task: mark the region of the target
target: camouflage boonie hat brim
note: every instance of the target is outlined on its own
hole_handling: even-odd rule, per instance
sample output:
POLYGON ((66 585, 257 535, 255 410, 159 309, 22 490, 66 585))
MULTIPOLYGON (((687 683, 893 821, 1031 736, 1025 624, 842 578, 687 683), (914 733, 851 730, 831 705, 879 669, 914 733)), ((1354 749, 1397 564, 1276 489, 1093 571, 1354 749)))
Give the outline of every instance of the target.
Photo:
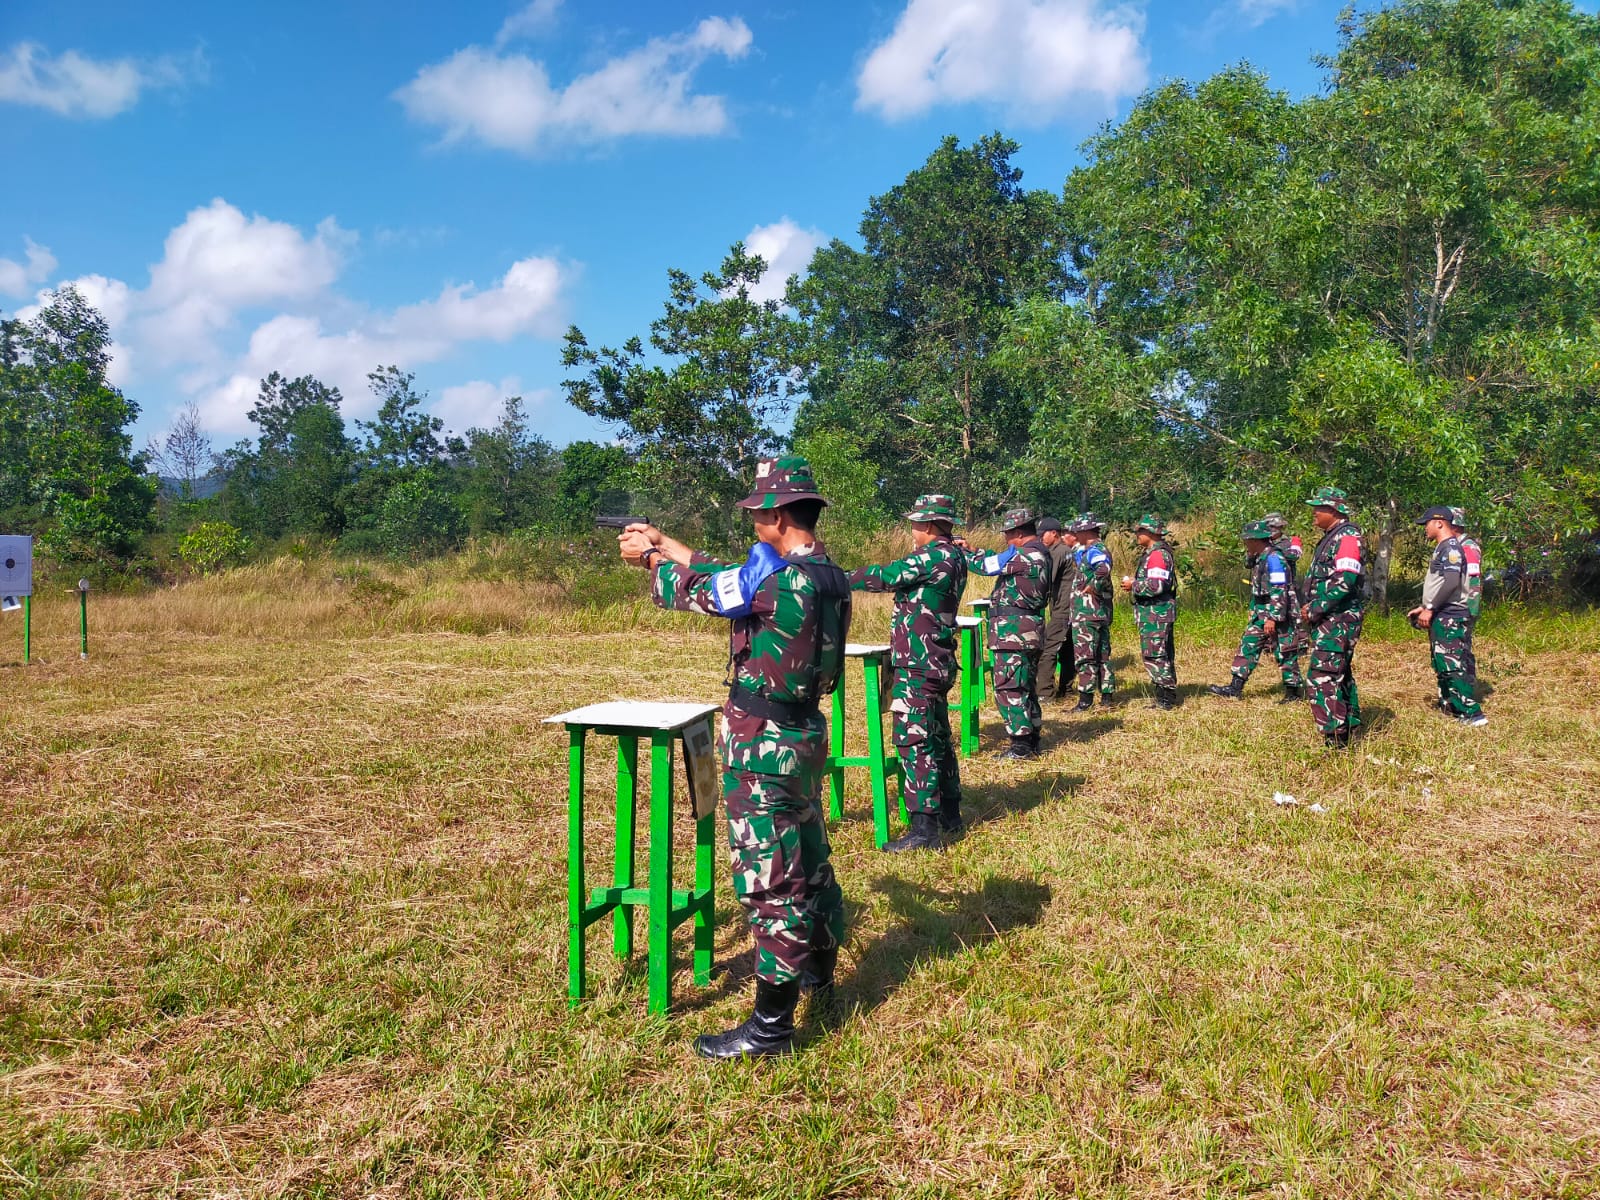
POLYGON ((1106 528, 1106 524, 1091 513, 1082 513, 1070 527, 1073 533, 1100 532, 1106 528))
POLYGON ((738 507, 749 509, 772 509, 804 500, 818 500, 824 505, 828 503, 817 491, 808 461, 799 455, 761 460, 757 466, 754 489, 750 495, 737 502, 738 507))
POLYGON ((1271 512, 1262 517, 1260 521, 1270 529, 1282 529, 1287 528, 1288 523, 1285 517, 1281 513, 1271 512))
POLYGON ((1036 525, 1036 516, 1029 508, 1018 508, 1006 511, 1003 515, 1001 525, 1002 532, 1011 532, 1022 527, 1036 525))
POLYGON ((1240 535, 1242 539, 1255 539, 1265 541, 1271 541, 1271 528, 1265 519, 1245 524, 1240 535))
POLYGON ((1313 507, 1326 507, 1331 508, 1341 515, 1349 515, 1350 510, 1347 502, 1348 498, 1345 492, 1339 488, 1325 486, 1317 489, 1305 503, 1313 507))
POLYGON ((1157 536, 1162 536, 1167 531, 1164 523, 1158 515, 1146 513, 1135 527, 1135 532, 1149 532, 1157 536))
POLYGON ((905 520, 917 522, 931 522, 940 521, 952 524, 960 523, 961 518, 956 515, 956 503, 954 497, 941 494, 925 494, 918 497, 911 510, 903 514, 905 520))

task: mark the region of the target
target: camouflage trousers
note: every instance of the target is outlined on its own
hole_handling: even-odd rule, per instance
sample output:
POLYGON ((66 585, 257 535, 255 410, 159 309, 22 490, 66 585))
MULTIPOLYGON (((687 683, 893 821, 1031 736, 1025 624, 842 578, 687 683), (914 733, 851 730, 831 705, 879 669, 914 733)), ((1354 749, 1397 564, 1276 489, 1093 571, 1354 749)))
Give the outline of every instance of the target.
POLYGON ((1110 662, 1111 654, 1109 623, 1075 619, 1072 626, 1078 691, 1093 691, 1098 687, 1103 694, 1109 696, 1114 692, 1115 680, 1110 662))
POLYGON ((1282 683, 1287 687, 1300 688, 1303 684, 1299 662, 1301 649, 1297 625, 1277 620, 1273 633, 1265 633, 1265 623, 1269 615, 1264 609, 1252 608, 1248 623, 1232 666, 1232 674, 1242 679, 1248 679, 1255 668, 1263 651, 1271 653, 1280 667, 1282 683))
POLYGON ((1473 717, 1480 715, 1482 709, 1475 696, 1476 666, 1472 647, 1473 621, 1470 617, 1435 615, 1430 625, 1429 633, 1432 664, 1437 676, 1441 704, 1454 714, 1473 717))
POLYGON ((1042 712, 1036 691, 1039 650, 996 649, 994 657, 994 693, 998 711, 1008 735, 1014 737, 1032 737, 1042 726, 1042 712))
POLYGON ((1175 599, 1135 605, 1135 616, 1140 641, 1141 657, 1152 683, 1159 688, 1176 688, 1174 632, 1177 607, 1175 599))
POLYGON ((1311 649, 1307 673, 1313 717, 1323 734, 1333 734, 1345 729, 1353 731, 1361 724, 1358 693, 1352 667, 1353 653, 1361 632, 1362 615, 1353 611, 1327 615, 1311 632, 1311 649))
POLYGON ((1069 693, 1073 690, 1075 677, 1074 650, 1070 612, 1067 605, 1063 604, 1057 608, 1052 608, 1050 617, 1044 631, 1044 641, 1040 656, 1038 693, 1041 698, 1050 698, 1059 694, 1069 693), (1058 662, 1060 667, 1059 685, 1057 679, 1058 662))
POLYGON ((784 982, 797 978, 809 964, 813 947, 823 949, 840 944, 844 933, 842 894, 830 862, 830 849, 820 802, 821 771, 804 764, 801 775, 777 775, 725 769, 723 783, 734 890, 747 914, 756 947, 755 975, 768 982, 784 982))
POLYGON ((903 765, 902 792, 907 813, 938 814, 941 799, 957 800, 960 796, 960 772, 949 720, 948 694, 950 682, 935 683, 922 676, 896 670, 893 678, 890 707, 893 719, 892 740, 903 765))

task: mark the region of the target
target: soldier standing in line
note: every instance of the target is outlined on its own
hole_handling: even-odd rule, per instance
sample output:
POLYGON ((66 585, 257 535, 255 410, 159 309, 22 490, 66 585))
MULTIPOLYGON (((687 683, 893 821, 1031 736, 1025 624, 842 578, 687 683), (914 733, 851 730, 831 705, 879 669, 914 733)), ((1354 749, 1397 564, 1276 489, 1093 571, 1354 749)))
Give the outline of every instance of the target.
POLYGON ((1280 668, 1284 691, 1280 704, 1301 701, 1303 685, 1299 667, 1298 640, 1299 604, 1296 593, 1294 567, 1279 548, 1265 519, 1246 525, 1241 533, 1247 552, 1246 565, 1252 569, 1249 620, 1233 663, 1230 684, 1209 686, 1212 695, 1240 698, 1248 679, 1255 668, 1264 648, 1272 653, 1280 668))
POLYGON ((1360 725, 1359 697, 1353 673, 1353 655, 1362 627, 1366 587, 1361 530, 1350 521, 1346 494, 1341 489, 1325 486, 1317 489, 1306 503, 1314 508, 1314 522, 1322 535, 1314 551, 1306 580, 1307 599, 1301 617, 1310 630, 1311 652, 1307 671, 1313 715, 1329 747, 1344 749, 1360 725))
POLYGON ((891 640, 893 740, 904 768, 903 795, 911 826, 909 832, 883 846, 889 852, 942 848, 941 835, 958 836, 962 830, 959 766, 949 720, 948 694, 958 670, 958 634, 956 618, 967 577, 966 558, 950 539, 956 518, 954 497, 927 493, 904 515, 913 525, 913 553, 886 565, 865 566, 849 573, 852 589, 894 593, 891 640))
POLYGON ((989 645, 994 650, 994 690, 997 708, 1011 742, 1000 758, 1031 759, 1039 756, 1042 716, 1037 693, 1037 672, 1044 631, 1044 611, 1051 592, 1051 558, 1048 550, 1037 535, 1034 514, 1027 508, 1008 510, 1002 518, 1002 532, 1006 533, 1007 549, 993 555, 967 548, 965 555, 968 568, 975 573, 997 577, 988 614, 989 645))
POLYGON ((819 794, 828 750, 827 724, 818 706, 834 689, 841 675, 851 613, 850 584, 816 537, 815 524, 826 501, 817 493, 807 461, 799 456, 759 462, 754 491, 738 505, 750 510, 758 541, 743 564, 718 563, 647 525, 633 524, 618 537, 623 559, 653 569, 653 601, 660 607, 730 619, 729 693, 723 709, 724 800, 735 890, 748 915, 756 945, 754 1011, 748 1020, 724 1033, 696 1038, 696 1052, 711 1059, 787 1054, 793 1047, 794 1017, 802 981, 824 997, 832 992, 837 953, 844 930, 842 896, 832 866, 819 794))
POLYGON ((1450 520, 1457 533, 1466 562, 1463 584, 1466 604, 1470 621, 1468 645, 1465 652, 1468 682, 1475 694, 1477 685, 1476 658, 1471 646, 1471 637, 1480 614, 1483 582, 1482 548, 1479 542, 1466 532, 1466 514, 1462 507, 1452 507, 1450 520))
POLYGON ((1100 690, 1103 704, 1109 704, 1116 687, 1110 660, 1110 629, 1114 593, 1111 555, 1101 540, 1105 525, 1091 513, 1084 513, 1073 526, 1079 542, 1076 558, 1076 589, 1073 594, 1072 626, 1079 701, 1073 711, 1082 712, 1092 709, 1096 687, 1100 690))
POLYGON ((1046 517, 1038 522, 1040 537, 1050 553, 1052 565, 1052 591, 1040 662, 1040 682, 1038 690, 1041 702, 1057 698, 1065 699, 1074 689, 1075 673, 1071 627, 1072 595, 1076 577, 1075 553, 1077 545, 1076 533, 1063 527, 1055 518, 1046 517), (1060 666, 1059 684, 1057 676, 1058 662, 1060 666))
POLYGON ((1306 652, 1307 640, 1305 631, 1298 618, 1298 612, 1305 602, 1303 579, 1300 578, 1300 564, 1303 554, 1303 543, 1298 535, 1287 535, 1287 522, 1281 513, 1272 512, 1263 517, 1271 536, 1271 547, 1279 553, 1288 567, 1294 594, 1293 610, 1295 614, 1287 632, 1279 630, 1279 650, 1293 655, 1295 674, 1299 678, 1299 658, 1306 652))
POLYGON ((1176 709, 1180 703, 1176 682, 1174 633, 1177 610, 1176 555, 1166 539, 1166 527, 1158 515, 1146 514, 1135 528, 1135 535, 1141 554, 1132 577, 1124 577, 1122 584, 1133 600, 1142 658, 1156 693, 1152 706, 1164 710, 1176 709))
MULTIPOLYGON (((1480 727, 1488 724, 1475 695, 1472 649, 1473 618, 1467 599, 1468 558, 1461 539, 1461 531, 1454 523, 1457 514, 1447 507, 1436 506, 1428 510, 1418 522, 1437 545, 1424 581, 1421 605, 1409 611, 1412 624, 1428 631, 1432 663, 1437 676, 1440 709, 1468 726, 1480 727)), ((1481 579, 1481 557, 1478 564, 1481 579)))

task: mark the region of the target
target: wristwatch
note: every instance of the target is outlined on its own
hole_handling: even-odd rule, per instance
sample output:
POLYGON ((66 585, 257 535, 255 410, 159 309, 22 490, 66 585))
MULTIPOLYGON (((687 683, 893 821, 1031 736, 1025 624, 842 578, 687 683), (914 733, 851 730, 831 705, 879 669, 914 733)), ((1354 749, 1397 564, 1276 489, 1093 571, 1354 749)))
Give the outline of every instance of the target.
POLYGON ((665 553, 658 547, 652 546, 641 554, 640 562, 643 567, 648 568, 650 565, 651 556, 665 553))

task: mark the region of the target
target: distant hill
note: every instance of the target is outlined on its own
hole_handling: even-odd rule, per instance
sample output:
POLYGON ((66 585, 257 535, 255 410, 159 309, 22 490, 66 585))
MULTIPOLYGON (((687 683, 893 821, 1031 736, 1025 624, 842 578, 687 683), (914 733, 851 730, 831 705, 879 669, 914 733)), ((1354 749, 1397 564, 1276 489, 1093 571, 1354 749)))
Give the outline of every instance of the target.
MULTIPOLYGON (((215 474, 196 481, 194 491, 194 499, 205 499, 216 495, 221 489, 225 481, 223 475, 215 474)), ((183 481, 174 477, 158 476, 164 494, 173 497, 180 496, 183 481)))

